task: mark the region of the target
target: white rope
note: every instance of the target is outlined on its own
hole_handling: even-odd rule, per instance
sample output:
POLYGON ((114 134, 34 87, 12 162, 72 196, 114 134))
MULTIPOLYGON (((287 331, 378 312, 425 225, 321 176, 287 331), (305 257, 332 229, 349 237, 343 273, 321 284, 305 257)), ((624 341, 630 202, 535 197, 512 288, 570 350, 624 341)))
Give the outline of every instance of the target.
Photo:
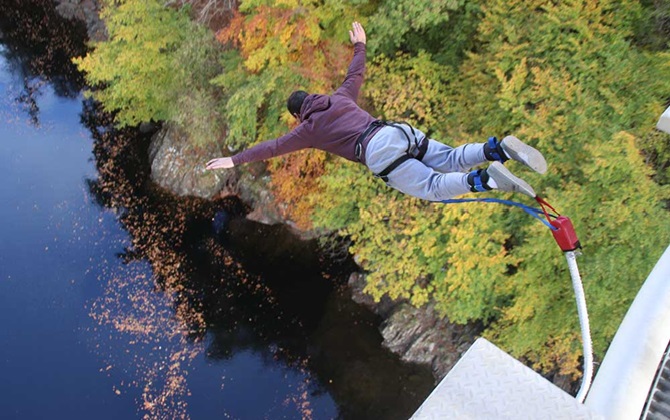
POLYGON ((584 371, 581 386, 575 398, 582 404, 591 385, 593 373, 593 359, 592 346, 588 316, 584 291, 576 260, 576 254, 573 250, 565 253, 569 268, 576 300, 582 336, 584 365, 584 371))

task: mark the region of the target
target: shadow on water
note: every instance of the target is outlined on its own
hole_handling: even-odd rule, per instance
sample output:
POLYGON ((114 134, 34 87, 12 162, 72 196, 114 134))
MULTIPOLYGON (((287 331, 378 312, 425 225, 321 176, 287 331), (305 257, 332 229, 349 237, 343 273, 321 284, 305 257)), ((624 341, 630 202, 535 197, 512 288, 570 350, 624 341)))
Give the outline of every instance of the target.
POLYGON ((90 182, 91 191, 101 206, 122 209, 120 220, 133 238, 134 249, 128 249, 121 257, 128 261, 142 259, 150 261, 160 291, 174 297, 173 305, 191 341, 207 341, 205 353, 211 360, 226 360, 243 351, 250 351, 263 357, 271 364, 280 364, 306 372, 315 378, 308 387, 311 393, 330 393, 338 404, 341 418, 403 419, 409 417, 433 386, 429 369, 402 363, 382 347, 378 327, 380 320, 368 310, 352 301, 346 286, 347 276, 356 268, 350 258, 334 261, 321 248, 317 240, 301 240, 283 225, 268 226, 245 219, 246 206, 234 198, 211 202, 194 198, 176 198, 154 187, 148 180, 145 149, 147 139, 138 139, 136 133, 110 130, 96 130, 95 153, 100 179, 90 182))
MULTIPOLYGON (((158 188, 150 181, 147 148, 150 137, 135 130, 113 128, 111 116, 102 112, 98 104, 85 99, 80 121, 91 133, 98 178, 86 180, 92 198, 102 210, 113 210, 130 237, 130 244, 117 257, 126 266, 147 262, 151 268, 148 291, 143 294, 134 283, 143 276, 129 279, 120 276, 110 279, 103 296, 91 305, 91 317, 101 325, 131 336, 130 343, 143 343, 151 349, 157 334, 176 344, 163 365, 150 367, 135 385, 143 391, 139 409, 151 417, 189 417, 185 401, 189 395, 185 368, 202 353, 212 362, 229 360, 242 351, 261 356, 267 363, 297 370, 311 379, 298 390, 306 391, 296 397, 301 405, 303 418, 312 417, 306 400, 311 395, 329 394, 337 404, 338 417, 348 419, 407 419, 432 389, 433 379, 429 368, 405 364, 381 346, 378 317, 350 299, 345 280, 355 268, 351 258, 335 258, 314 240, 301 240, 283 225, 267 226, 245 219, 248 208, 234 197, 212 201, 189 197, 180 199, 158 188), (170 314, 156 314, 154 296, 160 296, 170 309, 170 314)), ((13 71, 24 75, 26 112, 39 125, 39 109, 35 100, 41 82, 51 84, 59 95, 76 98, 84 83, 73 67, 69 58, 84 53, 85 27, 57 17, 51 1, 0 1, 0 31, 13 71)), ((127 353, 135 351, 131 345, 109 350, 127 353)))

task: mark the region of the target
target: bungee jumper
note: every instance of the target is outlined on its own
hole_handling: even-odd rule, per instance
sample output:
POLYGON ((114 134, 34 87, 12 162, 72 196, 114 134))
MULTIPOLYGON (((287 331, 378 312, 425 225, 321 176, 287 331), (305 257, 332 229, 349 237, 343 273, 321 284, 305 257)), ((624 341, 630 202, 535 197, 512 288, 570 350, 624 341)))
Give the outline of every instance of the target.
POLYGON ((288 98, 287 109, 301 123, 284 136, 263 142, 232 156, 213 159, 207 163, 206 169, 232 168, 237 165, 266 159, 308 148, 316 148, 365 165, 389 186, 414 197, 438 202, 471 192, 481 192, 495 190, 522 193, 534 198, 536 194, 530 185, 502 165, 509 159, 517 161, 540 173, 546 172, 546 161, 540 152, 512 135, 499 140, 493 136, 485 143, 467 143, 455 148, 427 137, 424 133, 408 124, 378 120, 357 105, 358 96, 364 77, 366 57, 366 35, 361 23, 353 22, 349 35, 354 48, 354 55, 343 83, 332 95, 310 94, 302 90, 294 91, 288 98), (492 162, 486 169, 470 170, 487 162, 492 162))

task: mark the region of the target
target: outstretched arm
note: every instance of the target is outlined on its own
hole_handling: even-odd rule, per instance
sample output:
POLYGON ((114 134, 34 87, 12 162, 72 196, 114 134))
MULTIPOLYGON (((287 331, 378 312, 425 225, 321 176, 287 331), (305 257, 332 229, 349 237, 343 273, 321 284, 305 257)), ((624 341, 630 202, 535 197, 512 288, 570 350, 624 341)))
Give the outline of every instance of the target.
POLYGON ((354 101, 357 101, 358 94, 363 81, 363 76, 365 71, 366 49, 366 35, 362 25, 358 22, 352 23, 352 30, 349 31, 350 40, 354 46, 354 56, 349 66, 347 74, 342 86, 334 93, 346 96, 354 101))
POLYGON ((240 164, 264 160, 303 149, 312 147, 310 140, 311 136, 305 132, 305 127, 301 124, 290 132, 278 138, 265 141, 241 152, 231 157, 223 157, 211 160, 207 164, 205 168, 209 170, 223 168, 231 168, 240 164))

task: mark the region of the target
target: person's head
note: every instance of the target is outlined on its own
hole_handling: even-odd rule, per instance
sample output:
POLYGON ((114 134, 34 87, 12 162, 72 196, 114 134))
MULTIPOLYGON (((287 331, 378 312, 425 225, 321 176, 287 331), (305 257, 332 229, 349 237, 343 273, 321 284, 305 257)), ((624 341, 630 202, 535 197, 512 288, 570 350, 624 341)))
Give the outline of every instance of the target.
POLYGON ((300 119, 300 111, 303 103, 308 94, 306 91, 301 90, 297 90, 292 93, 289 97, 287 101, 287 106, 288 110, 295 118, 300 119))

